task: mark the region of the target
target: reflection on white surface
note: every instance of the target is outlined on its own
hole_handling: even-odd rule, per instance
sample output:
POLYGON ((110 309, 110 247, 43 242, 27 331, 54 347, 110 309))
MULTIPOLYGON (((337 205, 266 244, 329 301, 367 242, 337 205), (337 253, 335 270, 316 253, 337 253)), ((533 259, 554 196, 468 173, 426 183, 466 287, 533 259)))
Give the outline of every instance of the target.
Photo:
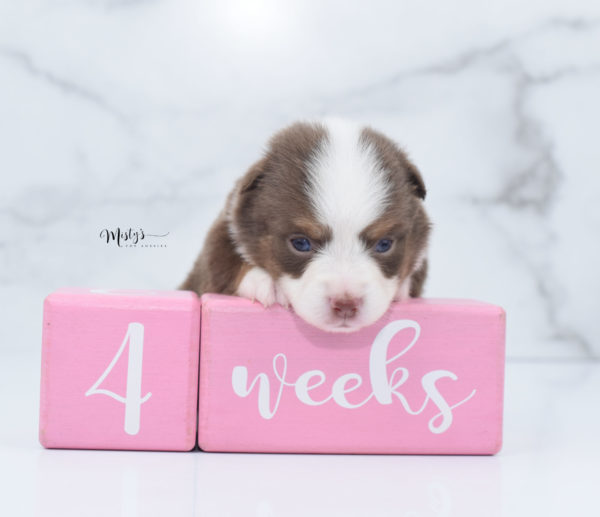
POLYGON ((139 488, 139 470, 135 468, 127 468, 123 471, 121 489, 122 497, 121 514, 123 517, 130 516, 135 516, 140 515, 138 505, 138 501, 141 500, 141 496, 139 488))
POLYGON ((39 357, 0 355, 0 407, 4 418, 0 430, 0 515, 80 517, 113 515, 130 517, 175 515, 213 517, 240 515, 257 516, 402 516, 511 517, 587 515, 597 499, 600 423, 600 363, 508 363, 507 370, 504 448, 494 457, 460 456, 388 456, 236 454, 45 450, 37 443, 39 357))
POLYGON ((184 453, 149 453, 102 451, 39 451, 35 468, 36 481, 32 490, 35 502, 33 515, 121 515, 127 517, 154 515, 182 515, 219 516, 223 515, 292 516, 320 515, 361 516, 376 511, 377 515, 428 516, 477 515, 478 508, 490 508, 490 515, 500 515, 500 457, 342 456, 312 455, 263 455, 184 453))
POLYGON ((387 516, 464 516, 477 507, 494 509, 491 515, 499 515, 500 495, 500 459, 492 457, 353 456, 339 456, 204 454, 199 457, 198 481, 199 491, 197 515, 235 515, 245 508, 249 515, 285 515, 364 516, 373 514, 387 516), (231 496, 231 487, 235 487, 235 497, 231 496))
POLYGON ((34 489, 35 499, 35 515, 93 515, 133 517, 152 515, 192 515, 194 507, 196 459, 194 454, 182 453, 144 453, 108 451, 75 451, 41 450, 38 455, 35 467, 37 482, 34 489))

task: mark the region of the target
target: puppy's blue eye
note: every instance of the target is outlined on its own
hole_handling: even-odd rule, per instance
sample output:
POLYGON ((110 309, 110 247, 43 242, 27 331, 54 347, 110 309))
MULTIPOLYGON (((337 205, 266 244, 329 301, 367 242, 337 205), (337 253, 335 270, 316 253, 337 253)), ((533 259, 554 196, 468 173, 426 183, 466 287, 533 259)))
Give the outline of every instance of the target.
POLYGON ((299 238, 295 238, 291 239, 291 242, 294 248, 298 251, 303 252, 307 252, 311 251, 311 245, 310 240, 304 237, 297 237, 299 238))
POLYGON ((377 243, 375 247, 375 251, 379 253, 383 253, 387 252, 391 248, 393 241, 390 239, 382 239, 377 242, 377 243))

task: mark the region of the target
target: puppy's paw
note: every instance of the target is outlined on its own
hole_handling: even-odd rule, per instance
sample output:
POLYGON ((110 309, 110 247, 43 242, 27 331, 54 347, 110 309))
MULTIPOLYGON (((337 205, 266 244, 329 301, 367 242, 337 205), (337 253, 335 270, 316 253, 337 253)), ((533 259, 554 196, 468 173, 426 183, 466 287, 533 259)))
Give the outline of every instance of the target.
POLYGON ((283 292, 280 286, 276 286, 275 290, 276 296, 276 302, 280 304, 282 306, 287 309, 292 309, 291 303, 287 297, 283 292))
POLYGON ((253 267, 243 277, 237 289, 237 295, 255 301, 259 301, 263 306, 267 307, 278 302, 275 284, 272 278, 264 269, 257 267, 253 267))

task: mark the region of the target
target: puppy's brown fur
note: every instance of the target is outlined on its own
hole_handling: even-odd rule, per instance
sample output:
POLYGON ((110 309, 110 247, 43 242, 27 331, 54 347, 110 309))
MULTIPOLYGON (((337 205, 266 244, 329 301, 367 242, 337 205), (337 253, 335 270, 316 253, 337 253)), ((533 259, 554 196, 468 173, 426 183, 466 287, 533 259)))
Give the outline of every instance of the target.
MULTIPOLYGON (((207 235, 203 249, 188 276, 180 287, 201 294, 205 292, 236 294, 237 288, 247 271, 256 265, 266 270, 274 280, 284 273, 296 277, 300 276, 311 257, 289 252, 289 235, 294 232, 307 236, 317 244, 326 242, 330 237, 328 228, 315 220, 312 215, 306 187, 308 164, 327 136, 326 129, 318 124, 297 123, 277 133, 271 140, 265 156, 251 167, 237 183, 227 200, 226 205, 207 235)), ((395 247, 392 253, 385 255, 372 255, 388 278, 397 275, 401 280, 411 276, 410 297, 421 296, 427 273, 427 261, 423 260, 416 272, 414 269, 429 236, 430 223, 421 202, 427 192, 421 174, 401 150, 385 136, 366 127, 361 134, 361 144, 375 148, 383 170, 387 171, 393 197, 391 205, 384 216, 364 230, 361 237, 367 246, 388 234, 394 237, 395 247)))

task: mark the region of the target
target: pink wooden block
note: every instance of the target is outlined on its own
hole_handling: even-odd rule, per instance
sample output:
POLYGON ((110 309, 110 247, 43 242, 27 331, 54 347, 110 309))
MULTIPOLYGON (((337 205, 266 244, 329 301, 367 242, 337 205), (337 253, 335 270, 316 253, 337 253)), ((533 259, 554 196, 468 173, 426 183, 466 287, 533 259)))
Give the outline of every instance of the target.
POLYGON ((333 334, 320 331, 278 306, 267 309, 244 299, 219 295, 203 295, 202 302, 200 388, 198 440, 204 451, 283 452, 325 453, 494 454, 501 448, 503 397, 505 314, 501 307, 473 301, 419 299, 395 304, 376 324, 352 334, 333 334))
POLYGON ((62 289, 46 297, 44 308, 40 419, 40 443, 49 448, 135 449, 154 450, 191 450, 195 445, 197 409, 200 306, 195 293, 179 291, 129 291, 77 289, 62 289))

